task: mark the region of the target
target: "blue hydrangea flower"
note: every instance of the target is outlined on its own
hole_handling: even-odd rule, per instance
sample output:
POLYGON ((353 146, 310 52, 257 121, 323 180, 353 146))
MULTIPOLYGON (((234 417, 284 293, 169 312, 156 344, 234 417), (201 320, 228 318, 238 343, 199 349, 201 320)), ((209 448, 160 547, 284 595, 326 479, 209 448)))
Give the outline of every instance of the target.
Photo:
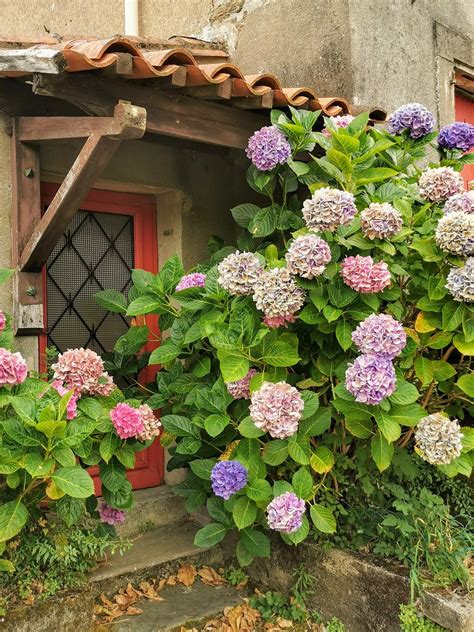
POLYGON ((441 130, 438 137, 438 145, 446 149, 457 149, 465 152, 470 150, 474 145, 474 125, 463 122, 454 122, 454 123, 444 126, 441 130))
POLYGON ((214 494, 227 500, 234 494, 245 486, 247 482, 247 469, 238 461, 228 460, 230 461, 220 461, 214 466, 211 472, 211 477, 212 487, 214 494))
POLYGON ((412 103, 401 106, 389 118, 387 126, 389 133, 397 135, 401 133, 407 129, 411 138, 416 139, 421 137, 433 131, 435 124, 435 120, 433 115, 429 110, 419 103, 412 103))
POLYGON ((270 170, 279 164, 285 164, 291 155, 291 146, 285 135, 276 126, 266 126, 257 131, 250 137, 246 151, 246 155, 259 170, 264 171, 270 170))

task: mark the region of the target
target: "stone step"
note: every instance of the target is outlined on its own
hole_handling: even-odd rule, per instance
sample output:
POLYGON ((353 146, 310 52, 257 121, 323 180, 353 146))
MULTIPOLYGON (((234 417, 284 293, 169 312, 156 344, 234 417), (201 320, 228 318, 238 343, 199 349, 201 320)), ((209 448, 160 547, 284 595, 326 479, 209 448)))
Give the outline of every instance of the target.
POLYGON ((154 528, 144 533, 133 540, 133 547, 122 555, 114 554, 108 562, 91 573, 90 578, 93 591, 96 595, 102 592, 111 595, 115 594, 121 588, 125 588, 128 582, 135 584, 144 579, 160 577, 175 572, 178 567, 185 563, 194 564, 222 565, 225 559, 224 550, 220 547, 215 547, 211 549, 200 549, 193 544, 195 534, 199 527, 191 522, 180 522, 175 524, 154 528))
POLYGON ((243 594, 228 586, 217 587, 207 586, 198 580, 189 588, 182 586, 165 587, 159 594, 165 600, 161 602, 140 601, 133 605, 143 610, 142 614, 136 616, 120 619, 110 627, 114 632, 170 632, 179 631, 183 627, 190 629, 219 615, 225 608, 234 606, 242 602, 243 594))
POLYGON ((120 535, 127 538, 138 534, 155 527, 160 527, 172 524, 181 520, 186 517, 187 513, 185 509, 183 499, 175 495, 172 491, 170 487, 164 485, 148 489, 138 490, 134 492, 135 501, 132 510, 126 513, 126 521, 116 529, 120 535))

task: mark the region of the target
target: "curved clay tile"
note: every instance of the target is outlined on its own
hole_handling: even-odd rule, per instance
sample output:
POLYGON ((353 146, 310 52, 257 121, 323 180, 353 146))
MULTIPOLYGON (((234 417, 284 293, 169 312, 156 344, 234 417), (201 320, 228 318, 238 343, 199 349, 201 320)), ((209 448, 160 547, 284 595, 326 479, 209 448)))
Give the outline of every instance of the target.
POLYGON ((141 55, 140 49, 129 40, 118 37, 113 38, 89 41, 87 40, 70 40, 62 44, 61 48, 64 50, 73 50, 82 54, 92 60, 99 60, 105 55, 110 52, 125 52, 134 55, 141 55))
POLYGON ((183 48, 174 48, 165 50, 149 51, 143 50, 142 53, 143 58, 147 60, 150 64, 156 68, 158 68, 165 64, 186 65, 190 64, 197 65, 197 63, 193 55, 188 51, 183 48))
POLYGON ((310 107, 314 110, 321 109, 325 115, 330 116, 335 116, 349 114, 351 113, 351 108, 349 104, 345 99, 336 97, 337 98, 319 98, 314 101, 310 101, 310 107))
POLYGON ((232 92, 232 96, 239 97, 258 96, 262 96, 268 93, 272 92, 273 89, 267 85, 260 85, 254 86, 247 81, 248 77, 244 79, 234 79, 233 82, 232 92))
POLYGON ((87 70, 99 69, 108 67, 114 64, 117 60, 117 55, 114 53, 110 53, 102 56, 99 60, 95 61, 88 56, 82 53, 72 49, 63 49, 62 53, 67 63, 66 72, 77 72, 87 70))
POLYGON ((281 83, 276 76, 270 73, 264 73, 266 74, 249 75, 245 75, 244 79, 248 83, 250 87, 255 88, 265 86, 263 87, 268 87, 274 90, 282 90, 282 86, 281 83))

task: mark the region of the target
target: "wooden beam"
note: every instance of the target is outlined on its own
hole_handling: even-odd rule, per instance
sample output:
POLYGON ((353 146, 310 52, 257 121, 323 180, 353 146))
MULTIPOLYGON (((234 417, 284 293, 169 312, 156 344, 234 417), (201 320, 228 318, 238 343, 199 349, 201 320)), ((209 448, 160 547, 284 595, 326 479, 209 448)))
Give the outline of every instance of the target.
POLYGON ((185 96, 165 94, 134 84, 130 81, 113 80, 106 78, 99 80, 92 76, 79 76, 54 78, 50 76, 42 75, 35 78, 33 89, 36 94, 51 96, 71 102, 85 111, 94 115, 105 116, 110 115, 111 109, 119 99, 125 99, 147 109, 147 132, 211 144, 242 149, 246 147, 250 135, 268 122, 267 117, 259 114, 185 96))
POLYGON ((21 271, 39 271, 44 264, 59 239, 66 229, 70 221, 91 189, 94 182, 100 175, 111 158, 120 145, 120 141, 96 134, 92 134, 87 140, 61 185, 48 208, 34 229, 30 238, 21 253, 19 265, 21 271))
POLYGON ((0 49, 0 72, 44 73, 58 75, 66 69, 66 61, 61 51, 50 48, 38 46, 34 48, 20 49, 0 49))
POLYGON ((120 102, 114 107, 114 117, 19 117, 18 122, 18 140, 25 142, 48 142, 54 140, 59 140, 75 138, 83 138, 93 134, 108 136, 112 138, 130 139, 142 137, 145 130, 146 115, 143 109, 124 102, 120 102))
POLYGON ((185 87, 181 92, 187 96, 189 96, 200 99, 209 100, 229 99, 231 97, 232 89, 232 79, 228 79, 218 84, 211 84, 199 86, 185 87))

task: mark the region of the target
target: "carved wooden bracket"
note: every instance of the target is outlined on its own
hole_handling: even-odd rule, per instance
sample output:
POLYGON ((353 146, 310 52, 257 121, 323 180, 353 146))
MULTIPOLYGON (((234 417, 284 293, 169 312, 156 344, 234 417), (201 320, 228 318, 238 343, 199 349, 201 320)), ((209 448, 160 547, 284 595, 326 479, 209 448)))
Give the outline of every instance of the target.
POLYGON ((13 265, 17 270, 14 298, 16 331, 21 334, 34 334, 43 330, 43 287, 41 271, 49 255, 83 201, 119 146, 122 140, 142 138, 146 128, 146 110, 126 102, 120 102, 114 107, 114 117, 17 117, 13 124, 12 151, 13 186, 12 245, 13 265), (42 213, 40 191, 40 172, 38 143, 86 137, 86 141, 46 211, 42 213))

